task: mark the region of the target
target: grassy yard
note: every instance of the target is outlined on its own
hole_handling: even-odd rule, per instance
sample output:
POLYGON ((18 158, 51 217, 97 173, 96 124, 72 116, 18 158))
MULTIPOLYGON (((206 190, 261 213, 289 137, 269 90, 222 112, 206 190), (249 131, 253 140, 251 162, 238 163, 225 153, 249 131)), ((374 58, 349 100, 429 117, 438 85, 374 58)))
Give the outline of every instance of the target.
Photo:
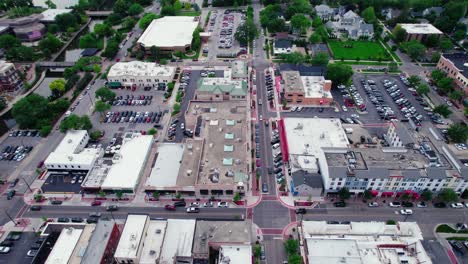
POLYGON ((192 10, 188 11, 183 10, 183 11, 178 12, 177 15, 178 16, 200 16, 201 14, 201 12, 192 10))
POLYGON ((377 42, 367 41, 348 41, 330 40, 329 45, 333 53, 334 59, 337 60, 343 59, 348 60, 373 60, 377 61, 380 59, 383 61, 388 61, 392 58, 381 44, 377 42))

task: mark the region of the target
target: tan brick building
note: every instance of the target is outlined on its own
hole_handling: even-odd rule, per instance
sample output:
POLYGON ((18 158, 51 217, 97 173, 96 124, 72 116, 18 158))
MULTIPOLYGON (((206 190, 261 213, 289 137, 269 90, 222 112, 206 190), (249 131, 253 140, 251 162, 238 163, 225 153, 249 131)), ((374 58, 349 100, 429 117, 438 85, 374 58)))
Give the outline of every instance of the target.
POLYGON ((300 76, 299 71, 282 71, 282 77, 283 81, 281 94, 284 100, 286 100, 288 104, 299 105, 311 105, 309 106, 329 105, 334 101, 330 91, 333 83, 329 80, 325 80, 324 76, 300 76))

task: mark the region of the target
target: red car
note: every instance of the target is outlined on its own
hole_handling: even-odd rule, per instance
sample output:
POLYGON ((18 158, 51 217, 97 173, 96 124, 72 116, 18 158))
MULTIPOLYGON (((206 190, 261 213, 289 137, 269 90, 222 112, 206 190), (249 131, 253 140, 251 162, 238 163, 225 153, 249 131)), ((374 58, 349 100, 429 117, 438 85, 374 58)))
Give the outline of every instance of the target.
POLYGON ((176 209, 176 207, 174 205, 168 204, 163 207, 167 210, 171 211, 175 211, 176 209))
POLYGON ((100 201, 93 201, 91 204, 91 206, 99 206, 103 203, 100 201))

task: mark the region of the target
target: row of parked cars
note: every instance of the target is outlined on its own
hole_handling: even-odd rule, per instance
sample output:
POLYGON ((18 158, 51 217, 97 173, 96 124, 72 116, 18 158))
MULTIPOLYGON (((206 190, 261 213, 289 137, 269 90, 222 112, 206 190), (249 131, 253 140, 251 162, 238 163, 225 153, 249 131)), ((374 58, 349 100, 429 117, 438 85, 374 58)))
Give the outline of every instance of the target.
POLYGON ((272 129, 272 138, 271 143, 273 151, 272 150, 273 156, 273 172, 275 176, 275 178, 278 184, 284 183, 285 179, 285 175, 283 169, 283 158, 280 146, 280 137, 278 129, 274 129, 273 131, 272 129))
POLYGON ((366 110, 366 106, 363 99, 361 95, 357 90, 353 84, 349 87, 347 87, 343 85, 339 85, 338 88, 340 91, 344 99, 344 103, 346 107, 353 107, 357 106, 361 111, 365 111, 366 110))
MULTIPOLYGON (((189 213, 197 213, 199 212, 201 207, 208 208, 213 208, 215 207, 215 203, 211 201, 209 201, 202 204, 198 202, 191 202, 187 208, 186 208, 186 212, 189 213)), ((187 203, 184 201, 176 201, 178 202, 174 202, 174 204, 168 204, 164 206, 165 209, 171 211, 175 211, 177 207, 186 207, 187 203)), ((230 205, 226 202, 219 202, 216 204, 218 208, 226 208, 230 205)))
POLYGON ((127 95, 125 96, 116 96, 113 101, 109 103, 113 106, 132 106, 147 105, 151 105, 151 100, 152 102, 153 96, 151 95, 143 95, 137 96, 131 95, 127 95))
POLYGON ((191 70, 184 70, 181 77, 179 85, 179 91, 185 91, 185 90, 188 85, 190 81, 191 70))
POLYGON ((234 21, 234 15, 230 14, 224 14, 223 17, 220 34, 218 46, 220 48, 231 48, 233 43, 233 39, 234 21))
MULTIPOLYGON (((418 112, 417 110, 401 91, 399 86, 393 81, 387 80, 382 80, 383 85, 395 103, 399 108, 405 118, 410 119, 419 127, 424 119, 423 115, 418 112)), ((417 100, 424 104, 423 99, 419 97, 415 91, 410 91, 415 95, 417 100)))
POLYGON ((156 112, 152 112, 126 111, 122 111, 120 112, 107 112, 104 119, 104 123, 158 123, 162 117, 164 113, 160 111, 156 112))
POLYGON ((361 83, 363 86, 364 90, 368 96, 371 102, 374 104, 379 115, 382 119, 387 120, 396 119, 396 116, 394 111, 386 102, 381 91, 376 87, 375 81, 371 80, 369 80, 361 79, 361 83))
POLYGON ((17 130, 9 133, 9 137, 39 137, 40 135, 39 131, 37 130, 17 130))
POLYGON ((33 147, 34 146, 6 146, 3 150, 0 156, 0 160, 11 161, 21 161, 32 151, 33 147))
POLYGON ((273 101, 274 97, 274 86, 272 76, 270 71, 266 71, 265 78, 266 87, 267 91, 267 98, 269 102, 273 101))

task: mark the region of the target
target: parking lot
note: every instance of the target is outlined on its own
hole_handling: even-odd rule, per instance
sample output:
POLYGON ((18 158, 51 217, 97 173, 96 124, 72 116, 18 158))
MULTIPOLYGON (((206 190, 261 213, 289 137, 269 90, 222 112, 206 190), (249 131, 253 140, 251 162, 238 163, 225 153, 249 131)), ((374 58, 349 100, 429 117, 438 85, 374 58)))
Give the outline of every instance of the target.
POLYGON ((81 189, 81 184, 84 179, 86 175, 86 172, 74 172, 69 174, 61 173, 51 173, 47 178, 45 182, 41 187, 44 193, 79 193, 81 189))
MULTIPOLYGON (((10 264, 13 263, 24 264, 28 264, 32 262, 33 257, 28 257, 27 254, 33 245, 36 245, 35 241, 37 236, 34 232, 23 232, 20 239, 13 241, 13 246, 10 247, 10 252, 7 254, 0 254, 0 263, 10 264)), ((5 233, 2 238, 3 240, 9 233, 5 233)))
MULTIPOLYGON (((164 99, 164 91, 151 89, 149 90, 137 89, 134 91, 125 89, 114 89, 116 96, 115 100, 111 103, 111 109, 102 114, 96 112, 92 117, 93 129, 104 131, 106 135, 114 135, 116 133, 122 133, 128 131, 137 131, 146 132, 151 128, 155 127, 159 128, 159 124, 164 124, 164 121, 168 118, 170 110, 164 99)), ((102 143, 107 143, 113 138, 106 136, 102 143)))
POLYGON ((214 10, 210 17, 210 21, 208 25, 208 31, 212 33, 212 38, 209 39, 208 43, 203 46, 203 50, 204 54, 207 54, 210 60, 215 59, 218 55, 223 54, 237 54, 240 50, 240 46, 239 42, 235 40, 234 35, 238 26, 242 23, 245 18, 245 15, 239 12, 232 12, 226 13, 226 10, 214 10))
POLYGON ((24 130, 22 131, 14 131, 10 132, 9 136, 4 141, 0 143, 0 179, 6 180, 9 176, 29 154, 33 149, 39 143, 41 139, 38 132, 28 133, 33 131, 24 130))
POLYGON ((170 141, 181 142, 184 137, 185 128, 183 129, 181 128, 182 124, 185 124, 185 119, 184 114, 187 110, 190 100, 193 100, 199 79, 210 76, 211 77, 223 77, 225 71, 221 70, 191 70, 187 67, 182 74, 182 79, 185 75, 189 77, 181 80, 181 85, 179 90, 184 92, 184 95, 182 99, 180 111, 181 114, 177 117, 172 119, 170 125, 174 126, 173 132, 169 132, 166 136, 170 141), (186 85, 182 85, 182 83, 186 83, 186 85), (179 121, 173 121, 177 119, 179 121))

